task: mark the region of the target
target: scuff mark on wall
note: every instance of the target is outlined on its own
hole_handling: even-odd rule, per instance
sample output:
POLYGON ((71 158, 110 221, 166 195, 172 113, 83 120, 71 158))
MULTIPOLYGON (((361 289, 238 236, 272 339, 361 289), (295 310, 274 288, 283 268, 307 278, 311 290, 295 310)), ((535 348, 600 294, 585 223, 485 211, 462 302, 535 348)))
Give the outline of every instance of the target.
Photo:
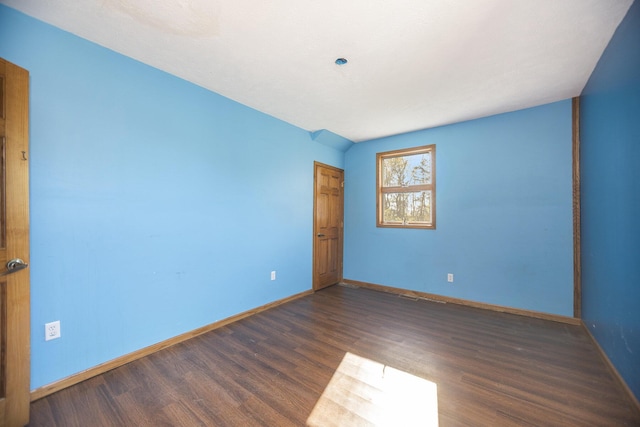
POLYGON ((625 345, 627 351, 631 354, 633 354, 633 350, 631 349, 627 340, 624 333, 624 329, 621 325, 620 328, 620 330, 621 338, 625 345))

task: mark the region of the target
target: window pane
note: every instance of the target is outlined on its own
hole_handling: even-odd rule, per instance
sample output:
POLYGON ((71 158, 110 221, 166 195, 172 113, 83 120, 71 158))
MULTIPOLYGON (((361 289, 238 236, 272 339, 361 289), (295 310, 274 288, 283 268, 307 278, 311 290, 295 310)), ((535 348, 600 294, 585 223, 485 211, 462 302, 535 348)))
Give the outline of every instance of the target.
POLYGON ((432 191, 420 191, 416 192, 394 193, 386 193, 382 195, 383 205, 383 223, 392 224, 398 224, 423 223, 430 224, 432 220, 431 205, 432 195, 432 191))
POLYGON ((422 154, 414 155, 406 157, 409 163, 408 166, 410 170, 411 178, 408 185, 431 184, 432 166, 431 158, 432 159, 431 153, 424 153, 422 154))
POLYGON ((383 180, 382 185, 383 187, 398 186, 407 186, 406 172, 408 161, 401 157, 393 157, 391 158, 386 158, 382 160, 382 165, 383 171, 382 176, 383 180))
POLYGON ((432 159, 431 152, 420 154, 392 157, 382 159, 382 187, 416 185, 427 184, 431 184, 432 166, 432 159))

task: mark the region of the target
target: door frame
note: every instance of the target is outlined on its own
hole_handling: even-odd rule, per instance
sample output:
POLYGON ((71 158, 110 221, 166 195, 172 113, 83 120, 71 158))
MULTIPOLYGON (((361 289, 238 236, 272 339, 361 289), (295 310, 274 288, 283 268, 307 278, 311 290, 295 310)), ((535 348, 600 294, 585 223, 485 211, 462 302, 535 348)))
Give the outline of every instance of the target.
POLYGON ((318 184, 317 179, 319 167, 339 171, 342 175, 342 179, 341 186, 342 190, 340 194, 341 214, 341 223, 339 229, 340 252, 339 261, 339 275, 338 282, 342 281, 343 277, 344 235, 344 170, 340 168, 314 161, 313 210, 313 238, 312 279, 312 290, 316 291, 321 289, 318 282, 319 276, 318 272, 316 270, 316 259, 318 252, 317 225, 317 189, 318 184))

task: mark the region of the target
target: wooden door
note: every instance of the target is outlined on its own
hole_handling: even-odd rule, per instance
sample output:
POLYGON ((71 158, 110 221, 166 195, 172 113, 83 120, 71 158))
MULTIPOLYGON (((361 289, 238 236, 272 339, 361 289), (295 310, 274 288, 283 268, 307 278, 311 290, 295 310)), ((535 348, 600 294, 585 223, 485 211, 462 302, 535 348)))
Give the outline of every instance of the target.
POLYGON ((315 175, 314 198, 314 254, 313 289, 318 290, 337 283, 342 279, 343 253, 343 232, 344 174, 343 170, 315 162, 314 167, 315 175))
POLYGON ((29 259, 28 167, 28 72, 0 58, 0 159, 2 163, 0 170, 0 290, 0 426, 23 426, 29 422, 30 386, 30 288, 28 263, 29 259))

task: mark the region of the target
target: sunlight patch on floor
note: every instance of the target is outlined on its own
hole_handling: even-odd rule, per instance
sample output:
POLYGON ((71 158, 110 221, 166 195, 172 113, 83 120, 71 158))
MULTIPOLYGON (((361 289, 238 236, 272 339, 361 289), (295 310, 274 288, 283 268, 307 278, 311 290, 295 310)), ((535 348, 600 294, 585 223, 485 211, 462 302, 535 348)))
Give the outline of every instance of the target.
POLYGON ((397 369, 351 353, 346 353, 343 359, 306 422, 309 427, 324 426, 438 426, 437 384, 397 369))

